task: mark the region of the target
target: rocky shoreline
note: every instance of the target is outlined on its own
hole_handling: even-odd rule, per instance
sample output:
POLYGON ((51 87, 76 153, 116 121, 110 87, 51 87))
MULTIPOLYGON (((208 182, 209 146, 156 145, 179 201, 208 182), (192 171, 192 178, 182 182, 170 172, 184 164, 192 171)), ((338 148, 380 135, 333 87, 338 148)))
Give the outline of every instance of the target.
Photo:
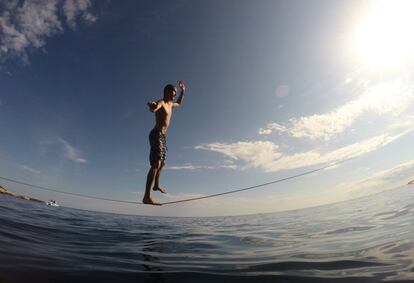
POLYGON ((11 192, 6 189, 2 186, 0 184, 0 195, 5 195, 21 199, 29 201, 31 201, 45 203, 44 201, 27 196, 23 195, 19 195, 13 192, 11 192))

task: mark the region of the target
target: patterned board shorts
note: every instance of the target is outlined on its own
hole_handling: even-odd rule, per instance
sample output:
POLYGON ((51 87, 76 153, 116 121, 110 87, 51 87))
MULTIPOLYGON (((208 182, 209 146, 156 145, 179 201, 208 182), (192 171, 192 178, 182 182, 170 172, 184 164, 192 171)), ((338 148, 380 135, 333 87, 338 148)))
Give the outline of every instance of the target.
POLYGON ((150 158, 149 158, 151 166, 153 166, 160 160, 165 160, 166 158, 167 147, 166 142, 166 135, 160 131, 155 129, 152 129, 149 135, 149 140, 151 148, 150 153, 150 158))

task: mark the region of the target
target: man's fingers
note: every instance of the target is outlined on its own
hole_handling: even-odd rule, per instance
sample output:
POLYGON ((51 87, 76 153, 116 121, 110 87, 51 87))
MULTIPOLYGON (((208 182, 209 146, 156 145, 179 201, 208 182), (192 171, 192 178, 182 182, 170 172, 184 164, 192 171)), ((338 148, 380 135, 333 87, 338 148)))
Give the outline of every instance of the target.
POLYGON ((185 85, 183 80, 180 80, 179 82, 179 86, 183 92, 184 90, 185 92, 185 85))

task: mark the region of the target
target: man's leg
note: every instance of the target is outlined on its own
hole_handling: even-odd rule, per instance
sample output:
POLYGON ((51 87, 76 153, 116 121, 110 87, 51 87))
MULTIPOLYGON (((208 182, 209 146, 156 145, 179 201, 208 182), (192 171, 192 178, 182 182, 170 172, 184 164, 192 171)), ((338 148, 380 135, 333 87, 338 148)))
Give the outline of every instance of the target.
POLYGON ((159 203, 150 196, 151 188, 152 184, 157 173, 161 166, 161 159, 151 166, 151 167, 147 175, 146 187, 145 194, 143 199, 143 203, 149 204, 160 205, 160 203, 159 203))
POLYGON ((166 193, 166 190, 160 186, 160 178, 162 170, 165 164, 165 162, 166 161, 162 160, 160 166, 155 175, 155 181, 153 189, 155 191, 160 191, 162 193, 166 193))

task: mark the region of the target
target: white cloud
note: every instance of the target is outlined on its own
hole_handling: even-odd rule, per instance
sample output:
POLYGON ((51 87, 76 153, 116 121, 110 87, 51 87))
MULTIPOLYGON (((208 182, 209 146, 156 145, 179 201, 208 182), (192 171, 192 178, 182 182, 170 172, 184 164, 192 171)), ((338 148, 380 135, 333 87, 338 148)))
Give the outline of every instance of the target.
POLYGON ((170 170, 195 170, 200 169, 200 166, 190 165, 179 165, 175 166, 166 166, 165 169, 170 170))
POLYGON ((288 155, 286 155, 279 151, 279 146, 269 141, 239 142, 231 144, 219 143, 204 144, 194 147, 197 149, 207 150, 220 153, 229 158, 244 162, 247 167, 261 168, 267 172, 275 172, 281 170, 292 169, 328 163, 351 158, 357 157, 376 150, 386 145, 411 131, 412 128, 401 133, 393 135, 389 134, 383 134, 330 151, 325 152, 314 150, 288 155))
POLYGON ((30 167, 31 166, 24 165, 20 165, 20 168, 31 173, 38 174, 42 173, 41 172, 35 169, 30 167))
POLYGON ((90 8, 91 4, 89 0, 66 0, 63 5, 63 9, 66 19, 66 21, 70 27, 75 28, 76 26, 76 21, 79 16, 81 16, 83 20, 87 21, 88 22, 95 22, 97 18, 87 11, 90 8))
POLYGON ((274 131, 284 132, 295 138, 308 138, 312 140, 323 140, 327 141, 339 135, 355 123, 362 114, 367 113, 372 113, 379 116, 388 115, 393 117, 397 117, 412 106, 414 102, 414 87, 412 83, 402 79, 385 82, 366 89, 361 96, 325 114, 318 114, 296 118, 289 119, 289 126, 282 126, 276 123, 269 123, 265 129, 259 129, 259 134, 269 134, 274 131))
POLYGON ((410 180, 414 179, 414 159, 397 165, 391 168, 386 169, 381 171, 374 174, 368 178, 351 182, 344 183, 338 184, 338 186, 334 188, 334 191, 340 192, 345 195, 349 198, 359 197, 379 192, 407 184, 410 180))
POLYGON ((258 132, 259 135, 268 135, 272 133, 272 130, 268 129, 266 129, 260 128, 258 132))
POLYGON ((267 124, 266 129, 260 128, 259 130, 259 134, 262 135, 268 135, 270 134, 275 130, 279 132, 286 132, 287 130, 287 128, 279 124, 274 122, 275 123, 271 123, 267 124))
POLYGON ((319 139, 328 140, 341 133, 347 128, 352 125, 357 117, 362 114, 363 110, 362 106, 357 102, 352 102, 343 106, 338 109, 327 114, 318 115, 314 115, 306 117, 295 118, 289 119, 292 126, 288 131, 291 136, 298 138, 306 137, 312 139, 319 139))
POLYGON ((354 158, 374 151, 381 147, 382 147, 399 138, 409 132, 412 129, 396 135, 386 134, 379 135, 359 142, 336 149, 325 153, 321 153, 313 151, 283 157, 276 163, 272 166, 270 171, 274 171, 276 169, 290 169, 332 162, 345 159, 354 158))
POLYGON ((274 160, 282 156, 282 155, 278 150, 279 146, 269 141, 256 141, 254 142, 239 142, 231 144, 219 143, 204 144, 195 147, 196 149, 200 149, 212 151, 220 153, 232 159, 236 160, 240 160, 246 163, 250 167, 260 167, 265 168, 267 164, 274 162, 274 160))
POLYGON ((43 47, 45 38, 57 33, 63 30, 57 16, 57 2, 39 1, 26 1, 20 6, 17 1, 12 1, 5 7, 7 8, 0 17, 0 56, 11 54, 20 54, 25 55, 25 49, 30 46, 37 47, 43 47))
POLYGON ((10 1, 2 1, 0 4, 0 39, 0 57, 16 56, 20 56, 27 61, 27 48, 38 48, 43 47, 46 43, 46 39, 56 34, 63 33, 63 22, 59 19, 59 15, 62 11, 66 18, 67 24, 73 28, 76 24, 76 20, 80 17, 85 20, 91 22, 96 20, 88 11, 91 6, 90 0, 43 0, 23 1, 14 0, 10 1))
POLYGON ((62 146, 64 156, 70 160, 76 163, 87 163, 87 160, 81 157, 80 156, 80 151, 71 145, 65 140, 61 138, 57 138, 58 141, 62 146))
POLYGON ((190 164, 186 164, 184 165, 166 166, 165 169, 170 170, 206 170, 225 169, 230 169, 234 170, 238 169, 238 166, 237 165, 227 164, 223 164, 215 166, 199 166, 190 164))

